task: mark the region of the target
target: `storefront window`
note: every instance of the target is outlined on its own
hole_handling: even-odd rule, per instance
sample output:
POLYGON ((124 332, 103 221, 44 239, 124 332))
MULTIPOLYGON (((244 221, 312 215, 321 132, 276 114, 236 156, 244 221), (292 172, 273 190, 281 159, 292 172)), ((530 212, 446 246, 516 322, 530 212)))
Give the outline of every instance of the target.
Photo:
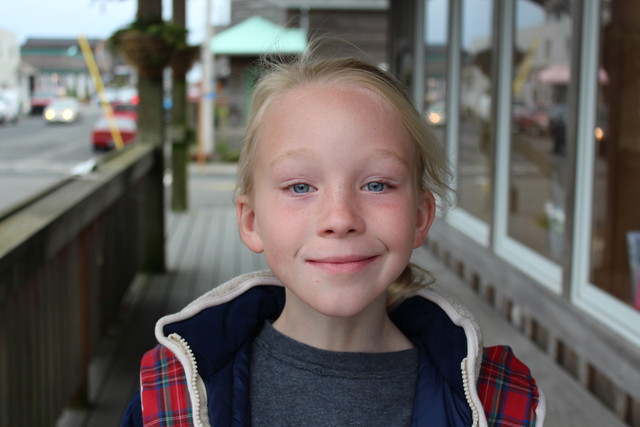
POLYGON ((425 71, 426 69, 424 107, 425 117, 440 142, 445 142, 445 128, 447 121, 445 105, 447 66, 447 32, 448 0, 428 0, 425 6, 425 42, 426 46, 425 57, 425 71))
POLYGON ((601 52, 598 74, 598 97, 593 145, 594 157, 592 234, 591 238, 590 281, 599 288, 634 308, 640 311, 640 96, 640 66, 637 57, 640 50, 640 39, 636 36, 640 31, 640 4, 635 0, 619 0, 603 3, 602 17, 601 52))
POLYGON ((492 12, 495 1, 481 0, 468 0, 463 3, 462 24, 461 80, 460 85, 461 97, 457 168, 457 188, 458 206, 475 217, 489 223, 492 209, 491 204, 492 140, 490 131, 491 117, 491 88, 492 84, 491 65, 493 51, 492 46, 492 12))
POLYGON ((571 82, 571 42, 572 18, 570 14, 570 2, 518 0, 516 4, 515 34, 514 38, 511 124, 512 128, 509 191, 508 235, 528 248, 552 261, 562 264, 564 256, 564 233, 566 188, 568 164, 567 155, 567 108, 571 82))

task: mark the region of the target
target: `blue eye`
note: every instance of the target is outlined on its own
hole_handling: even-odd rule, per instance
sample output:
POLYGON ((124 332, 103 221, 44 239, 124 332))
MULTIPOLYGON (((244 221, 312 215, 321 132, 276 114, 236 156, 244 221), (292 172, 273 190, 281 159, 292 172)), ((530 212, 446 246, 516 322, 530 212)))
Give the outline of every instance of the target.
POLYGON ((309 184, 301 183, 297 183, 299 184, 295 184, 290 187, 293 192, 297 194, 302 194, 307 193, 309 192, 311 188, 309 184))
POLYGON ((381 192, 386 189, 387 185, 381 182, 372 182, 365 185, 366 190, 373 192, 381 192))

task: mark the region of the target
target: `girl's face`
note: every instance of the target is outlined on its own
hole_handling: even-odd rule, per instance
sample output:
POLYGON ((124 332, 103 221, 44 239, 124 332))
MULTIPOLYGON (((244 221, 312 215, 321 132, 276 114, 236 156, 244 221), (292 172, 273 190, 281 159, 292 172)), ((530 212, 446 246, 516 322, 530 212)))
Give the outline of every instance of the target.
POLYGON ((387 289, 408 264, 413 249, 423 243, 434 216, 435 206, 431 192, 416 189, 415 154, 409 134, 396 116, 379 97, 363 89, 311 86, 289 90, 274 100, 261 125, 253 167, 253 193, 238 197, 237 212, 242 239, 252 251, 264 253, 269 267, 287 288, 287 309, 295 308, 299 313, 312 312, 334 317, 354 317, 373 307, 383 307, 387 289))

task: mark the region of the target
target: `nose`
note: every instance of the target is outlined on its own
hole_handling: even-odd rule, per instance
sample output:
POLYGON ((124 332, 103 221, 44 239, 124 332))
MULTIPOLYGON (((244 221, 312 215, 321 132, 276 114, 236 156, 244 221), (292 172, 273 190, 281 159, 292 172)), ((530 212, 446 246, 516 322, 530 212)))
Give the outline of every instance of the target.
POLYGON ((351 193, 343 188, 340 188, 335 190, 327 192, 325 196, 321 201, 321 206, 319 206, 319 225, 318 230, 321 235, 325 237, 342 237, 360 234, 364 229, 364 221, 361 210, 358 205, 356 195, 351 193))

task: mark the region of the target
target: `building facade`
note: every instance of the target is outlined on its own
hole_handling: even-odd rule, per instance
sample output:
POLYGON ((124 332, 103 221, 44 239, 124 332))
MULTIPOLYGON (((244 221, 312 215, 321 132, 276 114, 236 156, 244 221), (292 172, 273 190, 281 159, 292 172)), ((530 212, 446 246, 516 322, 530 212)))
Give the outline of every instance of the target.
POLYGON ((13 99, 20 114, 28 112, 29 106, 29 94, 28 85, 30 77, 35 73, 35 70, 21 60, 20 47, 15 33, 0 29, 0 98, 7 99, 13 99))
POLYGON ((18 83, 18 74, 20 63, 20 51, 16 36, 14 33, 0 29, 0 87, 15 87, 18 83))
POLYGON ((452 184, 456 194, 455 207, 441 214, 428 243, 486 299, 629 424, 640 425, 640 178, 640 60, 640 3, 633 0, 418 0, 409 2, 391 2, 389 60, 393 70, 411 86, 416 104, 429 116, 437 103, 442 118, 434 130, 447 151, 454 174, 452 184), (429 53, 444 45, 447 53, 441 61, 428 60, 429 53))
POLYGON ((287 0, 237 0, 232 2, 230 28, 217 28, 213 44, 216 45, 221 38, 225 38, 224 44, 234 45, 244 37, 249 37, 255 45, 265 45, 266 49, 254 49, 247 52, 244 48, 236 51, 225 46, 222 50, 214 48, 216 56, 216 72, 220 85, 216 107, 218 112, 224 111, 230 126, 244 126, 246 119, 250 95, 257 76, 256 62, 260 56, 272 54, 299 54, 277 51, 283 41, 277 39, 289 32, 302 31, 309 43, 313 44, 315 40, 323 40, 316 49, 319 55, 330 54, 351 55, 361 57, 385 67, 388 50, 387 39, 387 16, 388 0, 356 0, 352 1, 336 0, 313 1, 287 0), (262 36, 257 28, 266 26, 278 26, 281 34, 274 39, 273 44, 267 41, 272 39, 269 34, 262 36), (239 27, 246 28, 251 37, 238 34, 239 27), (236 40, 227 40, 231 29, 236 40))
MULTIPOLYGON (((50 39, 28 38, 21 48, 22 60, 38 71, 30 80, 29 87, 31 93, 38 91, 55 93, 77 97, 81 99, 87 99, 95 95, 95 88, 77 40, 73 39, 50 39)), ((105 41, 91 38, 88 42, 91 48, 104 82, 112 81, 113 66, 111 56, 106 49, 105 41)))
POLYGON ((390 1, 386 0, 233 0, 231 8, 231 23, 234 25, 252 16, 260 16, 285 28, 299 28, 306 31, 310 42, 317 38, 328 40, 333 38, 341 41, 331 46, 328 43, 326 49, 334 52, 338 48, 347 53, 361 57, 366 57, 374 62, 382 63, 386 61, 387 53, 387 13, 390 1))

